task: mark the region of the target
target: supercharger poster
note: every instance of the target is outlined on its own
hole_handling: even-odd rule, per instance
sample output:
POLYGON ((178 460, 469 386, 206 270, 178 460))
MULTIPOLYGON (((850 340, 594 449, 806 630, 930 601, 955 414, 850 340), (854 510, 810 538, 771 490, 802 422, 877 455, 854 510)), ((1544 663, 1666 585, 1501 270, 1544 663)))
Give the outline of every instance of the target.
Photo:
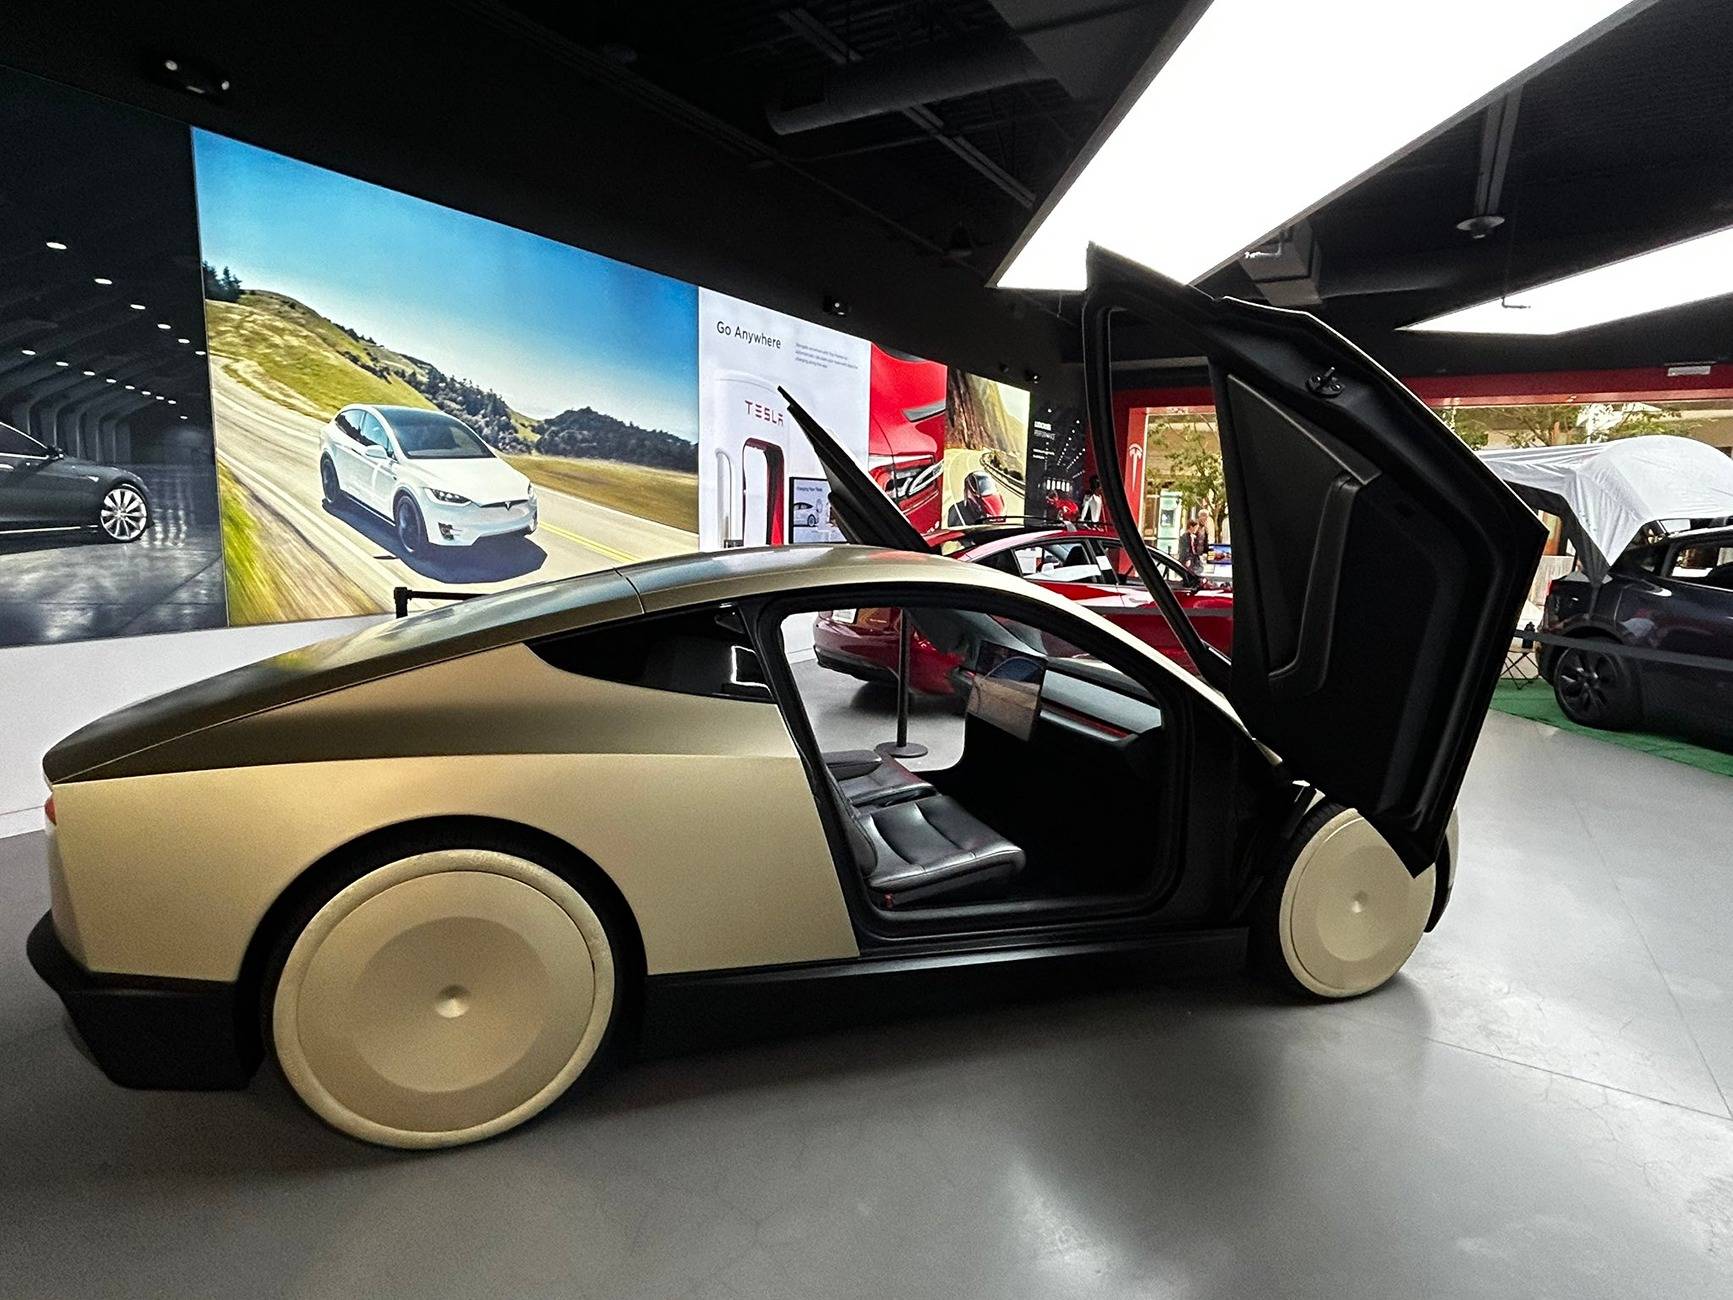
POLYGON ((823 470, 777 390, 784 387, 862 466, 866 463, 871 345, 864 340, 726 295, 699 289, 699 537, 705 550, 778 544, 795 540, 796 492, 790 480, 823 479, 823 470))

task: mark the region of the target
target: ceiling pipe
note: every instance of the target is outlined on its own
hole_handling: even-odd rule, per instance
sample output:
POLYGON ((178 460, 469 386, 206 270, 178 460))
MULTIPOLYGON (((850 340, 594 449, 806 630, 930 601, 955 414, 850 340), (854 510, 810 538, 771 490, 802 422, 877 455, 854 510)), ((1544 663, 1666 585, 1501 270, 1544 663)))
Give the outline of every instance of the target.
MULTIPOLYGON (((1034 192, 961 135, 950 133, 934 111, 921 102, 893 110, 912 123, 930 139, 953 154, 1025 209, 1033 209, 1035 202, 1034 192)), ((832 31, 802 7, 784 11, 779 15, 786 26, 822 53, 841 69, 868 62, 832 31)))
POLYGON ((841 65, 823 77, 808 95, 800 95, 792 86, 765 108, 769 126, 780 137, 902 111, 930 103, 1050 78, 1044 66, 1019 39, 1003 38, 984 43, 964 40, 939 41, 914 49, 841 65))
POLYGON ((1504 223, 1505 217, 1499 210, 1515 136, 1523 88, 1519 86, 1488 105, 1483 118, 1473 212, 1456 227, 1476 240, 1482 238, 1504 223))

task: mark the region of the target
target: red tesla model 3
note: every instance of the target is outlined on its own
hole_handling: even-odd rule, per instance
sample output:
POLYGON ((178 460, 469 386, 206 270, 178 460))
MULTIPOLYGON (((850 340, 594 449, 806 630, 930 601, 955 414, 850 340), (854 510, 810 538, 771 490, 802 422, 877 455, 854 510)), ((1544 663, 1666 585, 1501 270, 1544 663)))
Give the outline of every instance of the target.
MULTIPOLYGON (((935 550, 1016 574, 1091 608, 1193 673, 1197 671, 1156 603, 1138 579, 1118 537, 1109 530, 1059 527, 1047 529, 954 529, 934 533, 927 539, 935 550)), ((821 614, 815 630, 815 654, 821 665, 868 680, 894 681, 898 658, 899 617, 895 609, 863 608, 821 614)), ((1165 552, 1149 551, 1202 640, 1226 653, 1232 652, 1233 604, 1231 586, 1223 580, 1191 574, 1165 552)), ((953 694, 966 687, 953 676, 959 662, 925 641, 917 631, 910 641, 910 690, 925 694, 953 694)))

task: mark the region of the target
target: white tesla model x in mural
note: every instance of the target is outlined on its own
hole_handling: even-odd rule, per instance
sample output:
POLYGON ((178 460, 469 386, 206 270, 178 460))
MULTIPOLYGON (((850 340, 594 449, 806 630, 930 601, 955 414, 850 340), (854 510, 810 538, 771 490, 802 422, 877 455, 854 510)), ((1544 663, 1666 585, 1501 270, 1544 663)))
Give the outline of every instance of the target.
POLYGON ((400 406, 354 405, 343 408, 325 427, 321 441, 320 472, 325 501, 338 506, 353 501, 391 522, 405 550, 418 553, 430 546, 468 546, 484 538, 529 535, 537 525, 537 499, 529 479, 502 460, 467 424, 440 411, 400 406))

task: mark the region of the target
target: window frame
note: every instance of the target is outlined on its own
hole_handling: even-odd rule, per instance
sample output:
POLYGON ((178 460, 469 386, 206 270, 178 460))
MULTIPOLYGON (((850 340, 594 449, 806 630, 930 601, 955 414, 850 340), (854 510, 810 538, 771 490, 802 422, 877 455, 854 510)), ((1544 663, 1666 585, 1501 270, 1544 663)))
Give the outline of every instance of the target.
POLYGON ((27 445, 37 447, 37 451, 6 451, 0 447, 0 454, 15 456, 26 459, 48 459, 49 447, 23 430, 4 422, 0 422, 0 428, 15 435, 27 445))

